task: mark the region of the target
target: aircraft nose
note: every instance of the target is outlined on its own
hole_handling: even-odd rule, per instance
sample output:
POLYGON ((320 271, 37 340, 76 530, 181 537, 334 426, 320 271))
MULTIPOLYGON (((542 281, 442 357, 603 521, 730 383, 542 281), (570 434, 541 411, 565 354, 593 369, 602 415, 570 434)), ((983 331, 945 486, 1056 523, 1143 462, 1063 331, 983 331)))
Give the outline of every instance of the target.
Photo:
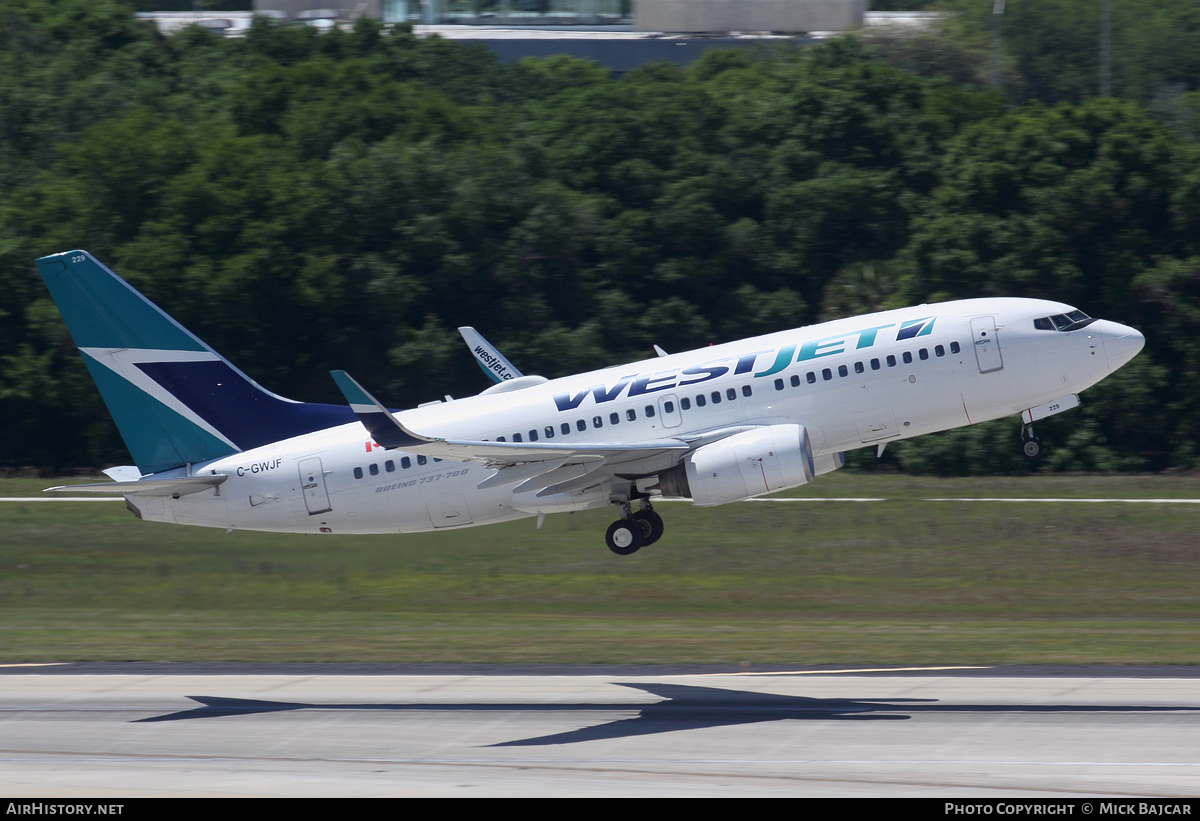
POLYGON ((1110 371, 1115 371, 1135 357, 1144 348, 1145 340, 1143 334, 1133 328, 1112 321, 1102 320, 1095 325, 1102 325, 1099 329, 1110 371))

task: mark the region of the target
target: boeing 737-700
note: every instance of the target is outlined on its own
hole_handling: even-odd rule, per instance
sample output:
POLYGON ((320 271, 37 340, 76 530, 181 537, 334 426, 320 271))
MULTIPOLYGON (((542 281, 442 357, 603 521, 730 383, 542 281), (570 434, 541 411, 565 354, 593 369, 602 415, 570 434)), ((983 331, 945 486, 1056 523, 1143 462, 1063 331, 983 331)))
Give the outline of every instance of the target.
POLYGON ((303 403, 281 398, 258 385, 86 252, 73 251, 40 258, 36 263, 136 464, 105 471, 115 481, 52 490, 118 492, 136 516, 148 520, 234 529, 304 533, 404 533, 490 524, 614 505, 621 513, 605 535, 609 549, 625 556, 661 538, 664 524, 652 504, 658 498, 688 498, 697 506, 722 505, 800 486, 842 466, 845 452, 1016 414, 1022 415, 1022 448, 1033 459, 1042 452, 1032 424, 1079 404, 1078 395, 1136 356, 1145 342, 1139 331, 1053 301, 1019 298, 972 299, 884 311, 672 354, 582 374, 555 379, 522 374, 471 328, 463 331, 481 366, 496 383, 477 396, 427 403, 408 410, 390 410, 344 371, 332 372, 347 406, 303 403))

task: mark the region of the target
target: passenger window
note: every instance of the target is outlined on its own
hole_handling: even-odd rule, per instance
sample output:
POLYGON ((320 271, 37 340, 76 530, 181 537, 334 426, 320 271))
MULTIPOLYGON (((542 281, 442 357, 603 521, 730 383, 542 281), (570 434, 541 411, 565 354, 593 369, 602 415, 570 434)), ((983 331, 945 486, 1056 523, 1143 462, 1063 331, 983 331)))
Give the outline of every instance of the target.
POLYGON ((578 419, 576 424, 577 430, 581 432, 586 431, 587 427, 586 420, 582 419, 578 419))
POLYGON ((833 379, 832 370, 826 368, 822 370, 822 377, 825 381, 829 381, 833 379))
POLYGON ((881 367, 880 359, 876 358, 872 358, 870 362, 872 370, 879 370, 881 367))
POLYGON ((864 363, 860 361, 856 361, 854 365, 854 369, 856 374, 860 374, 864 373, 865 369, 864 363))
POLYGON ((721 401, 721 395, 719 391, 713 391, 710 395, 711 400, 713 404, 719 404, 721 401))
POLYGON ((362 479, 364 474, 361 467, 356 467, 353 469, 354 479, 362 479))
POLYGON ((838 368, 838 373, 840 377, 844 377, 848 376, 848 369, 846 365, 839 365, 838 368))
POLYGON ((523 441, 522 435, 519 433, 514 433, 512 436, 512 440, 515 444, 523 441))
POLYGON ((633 408, 626 410, 626 417, 628 421, 636 421, 636 412, 633 408))
POLYGON ((691 406, 691 403, 689 399, 685 397, 680 400, 681 410, 689 410, 691 406))
POLYGON ((945 354, 945 348, 941 345, 937 345, 934 350, 936 357, 943 357, 945 354))
POLYGON ((530 442, 534 442, 538 441, 539 437, 537 429, 531 429, 528 433, 530 442))
POLYGON ((498 436, 497 438, 497 442, 506 442, 507 440, 505 436, 498 436))
POLYGON ((927 349, 921 348, 918 353, 919 353, 919 358, 923 361, 928 360, 929 356, 929 353, 927 349))
POLYGON ((545 437, 548 439, 554 438, 555 434, 553 425, 549 425, 544 428, 545 437))
POLYGON ((644 407, 644 412, 647 418, 653 418, 655 415, 655 409, 653 405, 648 405, 644 407))
POLYGON ((728 400, 732 401, 736 399, 737 394, 735 388, 728 388, 726 391, 726 396, 728 400))
POLYGON ((620 417, 618 413, 614 412, 610 414, 610 424, 615 425, 619 424, 620 417))
POLYGON ((392 460, 387 460, 385 463, 385 470, 390 473, 396 470, 395 466, 395 462, 392 460))
POLYGON ((433 460, 433 462, 437 463, 442 461, 442 459, 440 458, 434 457, 433 460))
POLYGON ((799 387, 801 383, 801 380, 798 374, 795 374, 790 377, 790 383, 792 387, 799 387))
POLYGON ((593 419, 593 427, 598 429, 603 427, 603 421, 601 416, 595 416, 593 419))
POLYGON ((422 455, 417 455, 417 464, 421 466, 426 465, 428 460, 426 456, 422 455))
POLYGON ((954 354, 960 353, 961 349, 959 343, 955 341, 950 343, 950 352, 954 354))
POLYGON ((411 461, 410 457, 402 457, 401 462, 401 468, 408 470, 411 466, 411 461))
POLYGON ((742 385, 742 392, 743 396, 748 397, 752 396, 752 389, 750 385, 742 385))
POLYGON ((806 376, 807 382, 811 384, 815 384, 817 380, 815 372, 807 372, 806 376))
POLYGON ((774 381, 775 390, 780 391, 784 390, 785 385, 783 379, 777 377, 774 381))
POLYGON ((562 435, 568 435, 570 431, 570 424, 565 422, 561 424, 560 428, 562 435))
POLYGON ((913 359, 911 352, 905 351, 902 355, 903 361, 906 365, 912 363, 913 359))
POLYGON ((888 355, 886 358, 886 362, 889 367, 894 367, 897 365, 897 361, 894 355, 888 355))
POLYGON ((372 463, 368 468, 370 475, 375 476, 379 474, 379 469, 378 464, 372 463))
POLYGON ((674 412, 674 402, 668 401, 664 403, 663 408, 664 412, 670 414, 674 412))
POLYGON ((697 407, 704 407, 707 403, 706 397, 702 394, 696 396, 696 401, 697 407))

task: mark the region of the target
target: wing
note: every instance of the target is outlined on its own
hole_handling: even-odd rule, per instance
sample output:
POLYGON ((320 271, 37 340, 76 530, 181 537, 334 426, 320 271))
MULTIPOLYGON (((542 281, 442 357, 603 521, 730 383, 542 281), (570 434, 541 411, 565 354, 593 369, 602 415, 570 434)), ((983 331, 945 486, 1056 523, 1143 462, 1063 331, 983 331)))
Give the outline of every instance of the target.
POLYGON ((537 490, 542 495, 583 487, 619 472, 635 475, 646 473, 664 461, 672 463, 692 446, 680 439, 660 439, 637 442, 519 443, 446 439, 424 436, 408 429, 376 399, 344 371, 333 371, 332 376, 374 441, 385 447, 448 460, 481 464, 499 471, 480 484, 480 488, 521 482, 514 492, 537 490))

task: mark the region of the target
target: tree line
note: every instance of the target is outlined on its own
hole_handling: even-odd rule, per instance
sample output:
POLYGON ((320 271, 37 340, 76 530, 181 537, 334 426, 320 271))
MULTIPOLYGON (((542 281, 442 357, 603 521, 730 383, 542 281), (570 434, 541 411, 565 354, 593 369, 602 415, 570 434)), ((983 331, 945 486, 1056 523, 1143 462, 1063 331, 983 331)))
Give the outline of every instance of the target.
MULTIPOLYGON (((1084 396, 1084 408, 1044 422, 1038 433, 1052 446, 1041 470, 1155 470, 1194 467, 1200 455, 1200 148, 1183 112, 1200 83, 1200 68, 1164 79, 1175 105, 1154 107, 1163 94, 1113 82, 1123 96, 1105 100, 1080 90, 1043 92, 1017 51, 1006 57, 1014 81, 999 93, 977 72, 941 70, 929 55, 979 52, 970 18, 914 39, 849 36, 821 44, 710 51, 686 69, 654 63, 617 78, 593 63, 561 57, 502 65, 487 50, 361 20, 348 33, 257 23, 243 40, 226 40, 196 28, 166 39, 119 2, 0 0, 0 466, 53 469, 127 461, 128 456, 32 263, 40 255, 85 247, 267 389, 304 401, 342 402, 327 371, 343 367, 396 407, 487 387, 454 328, 474 324, 523 371, 553 377, 648 356, 654 345, 681 350, 857 313, 926 301, 995 295, 1055 298, 1143 330, 1145 353, 1084 396)), ((881 463, 920 473, 1022 471, 1014 420, 891 445, 881 463)))

